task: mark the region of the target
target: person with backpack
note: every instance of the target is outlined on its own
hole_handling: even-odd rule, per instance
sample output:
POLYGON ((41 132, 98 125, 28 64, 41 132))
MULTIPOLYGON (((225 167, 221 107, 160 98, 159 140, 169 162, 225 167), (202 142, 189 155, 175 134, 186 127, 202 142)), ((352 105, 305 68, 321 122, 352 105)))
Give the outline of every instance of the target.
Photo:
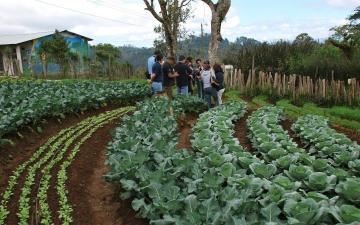
POLYGON ((163 56, 160 54, 155 57, 155 63, 152 68, 152 73, 150 79, 150 81, 152 89, 153 94, 159 94, 163 92, 163 70, 162 72, 163 56))
POLYGON ((211 105, 212 97, 215 101, 217 106, 219 105, 218 96, 216 89, 213 86, 215 82, 214 79, 216 78, 212 76, 211 67, 209 60, 205 61, 203 67, 204 67, 202 72, 201 73, 201 78, 203 85, 203 89, 204 97, 207 102, 209 110, 211 107, 211 105))
POLYGON ((176 78, 177 89, 178 94, 183 95, 188 95, 189 93, 189 73, 190 75, 192 71, 191 70, 186 64, 186 57, 182 55, 180 56, 179 57, 179 61, 175 66, 175 71, 178 75, 176 78))
POLYGON ((213 85, 217 91, 219 104, 220 106, 222 103, 222 97, 225 90, 224 81, 224 73, 222 68, 221 65, 217 64, 216 63, 213 67, 213 68, 215 75, 215 79, 213 85))

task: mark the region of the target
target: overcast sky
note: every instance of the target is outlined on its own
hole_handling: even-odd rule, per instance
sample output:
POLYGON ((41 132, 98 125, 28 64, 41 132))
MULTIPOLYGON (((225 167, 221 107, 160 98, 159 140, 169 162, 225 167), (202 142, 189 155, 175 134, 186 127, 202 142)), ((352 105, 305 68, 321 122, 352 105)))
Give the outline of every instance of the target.
MULTIPOLYGON (((157 35, 152 30, 157 23, 148 12, 144 10, 144 4, 142 0, 21 0, 0 0, 0 35, 11 34, 33 33, 60 29, 67 29, 95 39, 93 43, 111 43, 115 45, 129 45, 150 47, 157 35)), ((237 37, 244 36, 270 41, 281 39, 291 40, 299 33, 306 32, 317 39, 323 39, 330 35, 329 29, 334 26, 340 25, 346 22, 345 18, 353 11, 355 7, 360 5, 360 0, 232 0, 232 6, 224 24, 222 32, 224 37, 232 41, 237 37)), ((210 30, 210 9, 199 0, 193 3, 194 17, 185 25, 188 29, 196 34, 200 34, 200 24, 204 22, 206 31, 210 30)))

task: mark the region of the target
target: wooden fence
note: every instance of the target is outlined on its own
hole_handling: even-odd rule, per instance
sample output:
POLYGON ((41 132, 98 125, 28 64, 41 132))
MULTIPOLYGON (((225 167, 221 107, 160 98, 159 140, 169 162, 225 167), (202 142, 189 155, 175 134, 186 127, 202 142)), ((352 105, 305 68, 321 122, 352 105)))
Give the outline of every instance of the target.
POLYGON ((251 70, 246 74, 237 68, 232 70, 225 70, 225 84, 228 89, 233 89, 240 90, 241 93, 249 95, 263 94, 272 96, 293 98, 292 100, 297 101, 300 97, 315 101, 316 102, 328 102, 334 104, 346 104, 352 106, 356 106, 360 105, 360 84, 355 78, 346 80, 334 80, 334 77, 330 80, 324 79, 314 79, 308 76, 294 75, 284 75, 276 73, 275 74, 262 72, 256 72, 251 70))

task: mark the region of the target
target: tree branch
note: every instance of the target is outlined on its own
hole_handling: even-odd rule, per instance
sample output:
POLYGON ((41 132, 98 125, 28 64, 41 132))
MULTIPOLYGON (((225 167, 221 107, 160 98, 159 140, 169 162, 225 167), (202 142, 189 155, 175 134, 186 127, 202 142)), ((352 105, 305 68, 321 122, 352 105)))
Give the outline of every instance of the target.
POLYGON ((212 11, 215 11, 216 9, 215 4, 211 1, 213 0, 201 0, 208 5, 212 11))
POLYGON ((143 0, 146 6, 145 10, 148 10, 153 16, 153 17, 161 23, 164 23, 164 21, 162 17, 155 11, 155 9, 154 5, 153 0, 150 1, 152 2, 150 2, 147 0, 143 0))

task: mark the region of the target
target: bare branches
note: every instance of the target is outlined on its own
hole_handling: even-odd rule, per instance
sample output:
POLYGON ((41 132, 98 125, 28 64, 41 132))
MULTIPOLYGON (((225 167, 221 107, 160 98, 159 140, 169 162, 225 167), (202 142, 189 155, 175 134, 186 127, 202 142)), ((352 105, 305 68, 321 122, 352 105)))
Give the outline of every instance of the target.
POLYGON ((158 4, 154 3, 154 0, 143 0, 146 6, 145 10, 149 11, 155 19, 161 23, 161 27, 158 31, 164 35, 169 52, 170 56, 174 56, 176 52, 178 39, 181 34, 181 26, 189 17, 190 12, 191 12, 189 8, 190 4, 193 0, 157 0, 158 4), (160 8, 160 12, 156 11, 160 8))
POLYGON ((143 0, 146 6, 145 10, 148 10, 153 16, 153 17, 161 23, 165 22, 164 21, 162 17, 156 12, 153 0, 150 1, 152 2, 150 2, 147 0, 143 0))

